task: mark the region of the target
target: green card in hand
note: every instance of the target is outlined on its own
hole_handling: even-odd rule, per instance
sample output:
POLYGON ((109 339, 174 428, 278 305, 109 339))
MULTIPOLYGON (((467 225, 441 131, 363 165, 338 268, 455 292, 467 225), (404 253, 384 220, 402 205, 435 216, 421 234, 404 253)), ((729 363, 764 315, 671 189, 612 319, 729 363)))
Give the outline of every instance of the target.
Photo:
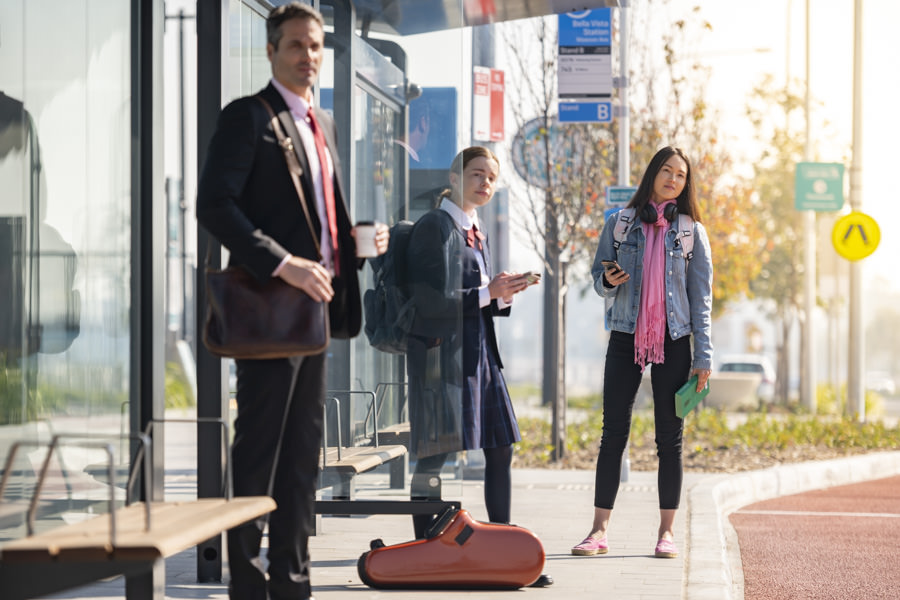
POLYGON ((679 418, 683 418, 700 403, 701 400, 709 393, 710 387, 708 382, 701 392, 696 391, 698 380, 698 375, 693 375, 676 393, 676 413, 679 418))

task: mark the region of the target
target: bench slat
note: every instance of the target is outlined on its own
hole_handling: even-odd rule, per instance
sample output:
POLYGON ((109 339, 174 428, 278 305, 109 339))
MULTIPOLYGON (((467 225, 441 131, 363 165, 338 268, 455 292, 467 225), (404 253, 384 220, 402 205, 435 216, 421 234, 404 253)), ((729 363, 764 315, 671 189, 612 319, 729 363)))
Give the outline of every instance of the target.
POLYGON ((151 530, 145 531, 144 506, 141 502, 116 510, 116 548, 111 548, 109 537, 109 514, 103 514, 94 519, 58 528, 33 536, 9 542, 0 551, 0 560, 5 563, 33 561, 138 560, 151 560, 168 557, 207 540, 226 530, 275 510, 275 502, 270 497, 239 497, 228 500, 221 498, 206 498, 188 502, 171 502, 151 503, 151 530))
POLYGON ((337 448, 329 447, 326 456, 326 469, 357 474, 373 469, 389 461, 403 456, 407 450, 404 445, 380 445, 376 446, 345 447, 341 449, 341 461, 337 459, 337 448))
POLYGON ((389 445, 402 445, 409 448, 410 444, 410 424, 408 423, 401 423, 379 429, 379 440, 382 444, 389 445))

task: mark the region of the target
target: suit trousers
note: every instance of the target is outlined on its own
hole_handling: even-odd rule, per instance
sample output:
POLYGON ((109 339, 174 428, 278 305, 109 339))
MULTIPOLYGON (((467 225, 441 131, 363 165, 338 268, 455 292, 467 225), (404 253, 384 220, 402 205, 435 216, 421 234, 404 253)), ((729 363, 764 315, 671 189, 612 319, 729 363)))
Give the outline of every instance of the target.
POLYGON ((308 540, 315 523, 315 498, 322 433, 326 374, 326 359, 324 354, 271 360, 237 360, 237 412, 232 458, 235 496, 271 495, 278 506, 268 517, 268 583, 260 549, 266 518, 261 518, 228 531, 228 555, 231 580, 229 588, 231 600, 274 600, 308 598, 311 593, 308 540))
MULTIPOLYGON (((603 396, 603 427, 595 478, 595 508, 613 509, 620 481, 622 458, 630 432, 633 404, 642 379, 641 367, 634 362, 634 335, 611 330, 605 365, 603 396)), ((664 363, 650 365, 654 404, 655 436, 659 461, 658 474, 659 505, 661 509, 678 509, 683 476, 682 451, 683 421, 675 413, 675 392, 687 381, 692 359, 690 335, 673 341, 667 332, 664 344, 664 363)))

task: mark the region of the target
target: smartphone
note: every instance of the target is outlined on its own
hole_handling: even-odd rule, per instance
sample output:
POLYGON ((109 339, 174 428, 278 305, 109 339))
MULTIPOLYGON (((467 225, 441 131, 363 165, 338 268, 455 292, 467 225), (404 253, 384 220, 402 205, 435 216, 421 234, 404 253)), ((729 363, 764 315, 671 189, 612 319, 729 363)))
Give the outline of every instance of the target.
POLYGON ((529 271, 521 275, 526 278, 526 282, 530 285, 534 284, 540 281, 542 274, 529 271))
POLYGON ((622 270, 620 266, 618 265, 616 261, 604 260, 603 259, 602 263, 607 272, 613 274, 617 272, 622 270))

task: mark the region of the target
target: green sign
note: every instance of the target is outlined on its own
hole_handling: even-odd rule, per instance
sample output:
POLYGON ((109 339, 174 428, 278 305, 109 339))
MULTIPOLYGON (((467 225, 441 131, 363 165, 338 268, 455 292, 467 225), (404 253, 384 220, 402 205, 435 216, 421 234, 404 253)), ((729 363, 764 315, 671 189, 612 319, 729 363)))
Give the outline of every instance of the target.
POLYGON ((809 163, 804 162, 796 164, 795 179, 795 206, 796 210, 837 211, 842 209, 844 202, 843 192, 844 170, 844 165, 840 163, 809 163))

